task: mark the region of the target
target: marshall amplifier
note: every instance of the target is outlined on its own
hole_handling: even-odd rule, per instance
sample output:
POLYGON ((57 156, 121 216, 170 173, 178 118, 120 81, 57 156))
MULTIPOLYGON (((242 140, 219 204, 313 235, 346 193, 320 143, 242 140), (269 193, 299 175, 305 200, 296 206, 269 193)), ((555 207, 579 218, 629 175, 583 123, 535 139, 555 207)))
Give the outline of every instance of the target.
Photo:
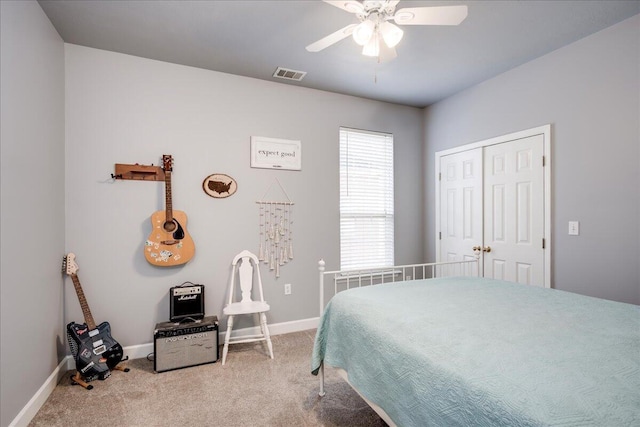
POLYGON ((186 282, 181 285, 170 288, 170 317, 171 322, 179 322, 186 319, 196 320, 204 318, 204 285, 196 285, 190 282, 186 282))
POLYGON ((218 321, 217 316, 206 316, 201 321, 179 324, 167 322, 157 324, 154 333, 154 371, 161 372, 215 362, 219 359, 218 334, 218 321))

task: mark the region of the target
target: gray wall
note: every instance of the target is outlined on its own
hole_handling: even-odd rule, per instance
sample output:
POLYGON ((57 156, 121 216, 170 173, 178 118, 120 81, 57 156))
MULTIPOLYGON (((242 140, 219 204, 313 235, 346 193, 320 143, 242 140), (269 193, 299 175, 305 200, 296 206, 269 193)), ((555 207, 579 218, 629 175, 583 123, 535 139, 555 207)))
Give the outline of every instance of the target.
POLYGON ((65 239, 64 216, 64 62, 62 41, 37 3, 1 1, 0 6, 0 87, 1 99, 0 134, 1 234, 0 293, 0 397, 0 425, 6 426, 36 393, 66 353, 64 332, 61 265, 65 239))
MULTIPOLYGON (((169 318, 168 288, 189 281, 206 285, 206 313, 221 315, 233 256, 244 249, 258 252, 259 201, 272 184, 267 200, 286 200, 275 181, 277 177, 294 204, 293 210, 294 260, 282 268, 280 279, 263 267, 264 293, 272 308, 268 316, 271 324, 318 317, 317 260, 325 258, 328 268, 339 268, 338 155, 339 126, 345 126, 394 133, 396 173, 396 261, 406 263, 422 261, 423 198, 422 169, 422 110, 193 68, 66 44, 66 250, 77 253, 80 279, 95 318, 110 321, 114 337, 124 346, 151 343, 154 325, 169 318), (164 268, 150 265, 143 256, 143 243, 151 232, 150 214, 164 208, 164 182, 110 180, 115 163, 159 164, 162 154, 171 154, 175 160, 172 180, 174 209, 185 211, 188 217, 187 229, 196 243, 196 256, 184 267, 164 268), (302 172, 250 168, 250 139, 251 135, 302 140, 302 172), (201 182, 212 173, 224 173, 236 179, 239 191, 227 199, 213 199, 204 193, 201 182), (293 294, 284 296, 284 283, 292 283, 293 294)), ((82 314, 70 285, 66 294, 66 321, 81 319, 82 314)), ((243 321, 239 327, 255 324, 243 321)))
POLYGON ((639 303, 640 227, 640 151, 639 17, 634 18, 468 90, 423 111, 410 108, 229 75, 63 44, 36 2, 0 2, 1 10, 1 290, 0 425, 7 425, 37 392, 66 353, 64 324, 83 319, 71 282, 59 273, 61 257, 68 251, 76 252, 81 280, 95 319, 112 323, 114 337, 125 346, 150 343, 154 324, 168 317, 168 288, 187 280, 207 285, 207 313, 220 315, 233 255, 244 248, 258 250, 258 201, 277 176, 294 202, 295 261, 284 267, 278 280, 264 270, 265 292, 272 306, 271 322, 287 322, 317 316, 316 261, 324 256, 328 268, 338 268, 338 127, 344 126, 388 132, 395 134, 396 190, 396 263, 412 263, 434 259, 433 166, 435 151, 552 122, 553 180, 553 279, 557 288, 629 302, 639 303), (188 229, 196 243, 196 258, 184 267, 163 269, 151 267, 142 256, 142 245, 150 231, 149 215, 164 207, 163 183, 110 180, 115 163, 159 163, 162 154, 174 155, 174 207, 189 215, 188 229), (303 171, 278 171, 249 168, 249 137, 255 135, 302 140, 303 171), (227 173, 236 179, 240 188, 233 197, 216 201, 201 191, 202 180, 211 173, 227 173), (581 237, 566 236, 567 220, 581 220, 581 237), (293 295, 283 296, 283 283, 293 283, 293 295), (593 261, 604 258, 608 265, 599 268, 593 261))
MULTIPOLYGON (((555 288, 578 293, 636 304, 640 303, 640 186, 640 15, 625 21, 503 74, 429 107, 425 112, 426 207, 434 205, 434 153, 441 150, 549 123, 552 127, 552 283, 555 288), (568 236, 567 229, 569 220, 580 220, 580 236, 568 236)), ((428 260, 435 256, 435 211, 427 208, 425 250, 428 260)))

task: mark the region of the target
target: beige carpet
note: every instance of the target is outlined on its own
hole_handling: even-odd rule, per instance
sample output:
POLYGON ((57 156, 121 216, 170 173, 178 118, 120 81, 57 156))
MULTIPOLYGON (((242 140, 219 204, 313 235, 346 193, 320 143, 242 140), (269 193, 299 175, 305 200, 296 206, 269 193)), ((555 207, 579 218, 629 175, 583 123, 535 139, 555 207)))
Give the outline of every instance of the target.
POLYGON ((71 372, 63 378, 29 426, 123 426, 312 426, 387 426, 373 410, 329 367, 326 371, 326 397, 318 398, 318 378, 310 374, 310 360, 315 330, 272 336, 275 360, 268 359, 264 343, 231 345, 225 366, 219 362, 160 373, 153 372, 153 362, 146 359, 131 360, 126 363, 132 370, 127 373, 116 371, 104 381, 92 381, 93 389, 87 390, 70 382, 71 372))

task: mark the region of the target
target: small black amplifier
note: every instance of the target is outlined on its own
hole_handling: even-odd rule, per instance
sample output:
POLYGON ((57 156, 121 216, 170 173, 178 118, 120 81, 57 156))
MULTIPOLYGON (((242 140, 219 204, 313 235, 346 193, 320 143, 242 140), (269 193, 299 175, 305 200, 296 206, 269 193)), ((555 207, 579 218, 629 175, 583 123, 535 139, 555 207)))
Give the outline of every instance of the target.
POLYGON ((170 317, 171 322, 179 322, 186 319, 198 320, 204 318, 204 286, 193 284, 190 282, 186 282, 181 285, 170 288, 169 296, 170 300, 170 317))
POLYGON ((215 362, 219 359, 218 332, 218 321, 217 316, 208 316, 199 321, 179 324, 171 322, 157 323, 154 333, 154 371, 161 372, 215 362))

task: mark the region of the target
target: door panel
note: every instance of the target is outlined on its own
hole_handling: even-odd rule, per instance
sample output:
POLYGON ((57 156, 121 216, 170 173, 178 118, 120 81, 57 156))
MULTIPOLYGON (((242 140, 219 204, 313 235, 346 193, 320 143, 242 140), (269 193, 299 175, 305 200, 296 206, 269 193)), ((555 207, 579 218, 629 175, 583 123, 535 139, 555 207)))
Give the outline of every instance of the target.
POLYGON ((491 241, 498 242, 504 242, 505 240, 505 186, 503 185, 497 184, 491 187, 492 194, 492 198, 488 206, 492 211, 489 217, 493 219, 492 229, 490 228, 492 235, 491 241))
MULTIPOLYGON (((440 259, 450 261, 471 260, 476 259, 472 247, 482 244, 482 150, 479 148, 442 157, 440 165, 440 210, 440 259)), ((475 267, 471 274, 477 274, 475 267)))
POLYGON ((494 267, 485 270, 485 276, 531 285, 544 286, 544 251, 542 245, 544 234, 544 173, 542 160, 543 154, 543 139, 541 135, 534 136, 485 147, 483 152, 485 169, 483 185, 485 189, 484 247, 490 247, 491 251, 484 254, 485 265, 489 264, 494 267), (501 264, 499 269, 495 263, 501 264))
POLYGON ((485 273, 484 277, 489 277, 500 280, 505 280, 505 272, 506 260, 500 259, 493 257, 489 262, 491 268, 485 269, 485 273))

